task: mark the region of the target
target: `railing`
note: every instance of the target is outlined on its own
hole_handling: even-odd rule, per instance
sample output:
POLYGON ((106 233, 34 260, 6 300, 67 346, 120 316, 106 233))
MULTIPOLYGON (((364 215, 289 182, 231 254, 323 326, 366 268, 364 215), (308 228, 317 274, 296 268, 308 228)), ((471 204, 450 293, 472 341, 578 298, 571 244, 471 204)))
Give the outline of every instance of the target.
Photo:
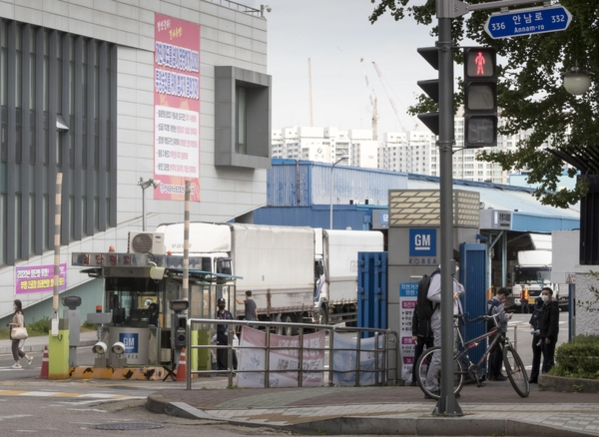
POLYGON ((262 11, 259 9, 257 9, 228 0, 208 0, 214 3, 235 10, 253 15, 262 15, 262 11))
POLYGON ((324 386, 324 374, 329 373, 329 385, 332 385, 336 375, 355 373, 355 387, 360 385, 361 374, 374 374, 375 385, 386 384, 390 381, 394 384, 397 380, 398 335, 395 331, 372 328, 355 328, 305 323, 291 323, 190 318, 187 322, 186 335, 186 356, 190 358, 193 350, 209 349, 216 350, 227 349, 227 370, 193 370, 187 357, 187 389, 190 390, 193 375, 206 374, 227 374, 229 387, 233 385, 234 372, 240 373, 264 373, 264 388, 270 387, 270 374, 285 373, 297 373, 297 387, 303 386, 304 375, 322 373, 324 386), (190 333, 198 324, 210 326, 210 334, 216 333, 216 325, 227 325, 227 345, 211 344, 192 345, 190 333), (242 358, 245 350, 259 350, 264 352, 264 367, 259 369, 233 369, 232 365, 234 349, 239 350, 242 358), (233 346, 233 333, 244 327, 249 327, 261 330, 265 336, 264 346, 259 346, 243 344, 240 339, 239 346, 233 346), (280 369, 269 369, 270 354, 277 351, 297 351, 293 354, 297 357, 297 366, 280 369), (272 330, 279 331, 297 331, 297 345, 276 346, 271 343, 272 330), (343 370, 335 369, 334 359, 336 354, 348 351, 355 354, 355 368, 343 370), (304 352, 323 353, 323 368, 305 368, 304 352), (335 334, 356 333, 356 347, 335 347, 335 334), (304 336, 311 334, 304 331, 325 331, 325 340, 321 346, 306 345, 304 336), (374 354, 374 369, 365 369, 360 366, 363 353, 374 354), (363 343, 368 339, 362 338, 365 333, 371 335, 374 340, 373 348, 363 348, 363 343), (328 371, 324 367, 324 363, 328 351, 328 371), (325 343, 328 336, 328 347, 325 343))

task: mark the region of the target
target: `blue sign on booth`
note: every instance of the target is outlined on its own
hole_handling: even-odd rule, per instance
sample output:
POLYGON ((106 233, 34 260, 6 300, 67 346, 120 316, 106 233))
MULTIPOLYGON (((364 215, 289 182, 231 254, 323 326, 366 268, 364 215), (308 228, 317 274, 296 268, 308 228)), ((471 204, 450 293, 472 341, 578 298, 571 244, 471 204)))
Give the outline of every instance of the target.
POLYGON ((409 255, 412 257, 436 257, 436 229, 409 229, 409 255))
POLYGON ((119 341, 125 345, 125 354, 137 354, 139 349, 138 334, 136 333, 119 333, 119 341))
POLYGON ((538 8, 522 9, 512 12, 494 14, 489 17, 485 25, 485 31, 494 39, 528 35, 566 30, 572 20, 570 12, 564 7, 560 5, 551 6, 538 8))

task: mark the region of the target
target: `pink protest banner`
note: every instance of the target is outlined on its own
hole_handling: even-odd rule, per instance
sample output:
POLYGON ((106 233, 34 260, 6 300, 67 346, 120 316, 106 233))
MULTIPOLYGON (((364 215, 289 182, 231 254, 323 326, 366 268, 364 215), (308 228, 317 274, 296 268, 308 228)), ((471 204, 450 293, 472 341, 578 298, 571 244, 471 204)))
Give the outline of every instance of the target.
MULTIPOLYGON (((16 267, 16 294, 47 292, 52 292, 54 285, 54 265, 44 265, 40 266, 30 266, 16 267)), ((66 263, 61 263, 59 267, 59 290, 63 291, 67 289, 67 268, 66 263)))
POLYGON ((200 26, 183 20, 155 13, 155 47, 154 68, 155 72, 154 101, 155 142, 154 147, 154 180, 160 180, 160 184, 154 191, 154 198, 168 200, 184 200, 185 188, 185 181, 189 180, 191 184, 191 201, 200 201, 199 182, 199 156, 200 74, 199 70, 200 26))

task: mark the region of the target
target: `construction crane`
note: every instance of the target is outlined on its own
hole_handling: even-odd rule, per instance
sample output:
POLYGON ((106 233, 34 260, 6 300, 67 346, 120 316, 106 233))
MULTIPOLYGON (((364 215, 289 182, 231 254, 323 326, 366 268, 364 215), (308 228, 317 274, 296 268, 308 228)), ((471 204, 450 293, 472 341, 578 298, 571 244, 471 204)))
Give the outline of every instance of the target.
POLYGON ((400 117, 399 112, 392 97, 391 96, 389 91, 386 85, 381 71, 377 64, 373 61, 372 63, 384 89, 386 94, 397 120, 401 127, 403 132, 407 132, 402 122, 400 117))
MULTIPOLYGON (((378 142, 378 122, 379 118, 378 109, 378 103, 376 95, 373 88, 372 93, 369 95, 370 105, 372 109, 371 125, 372 129, 373 140, 378 142), (374 99, 372 98, 374 94, 374 99)), ((370 90, 370 86, 368 76, 363 70, 364 77, 367 89, 370 90)), ((364 57, 359 60, 363 68, 364 57)))

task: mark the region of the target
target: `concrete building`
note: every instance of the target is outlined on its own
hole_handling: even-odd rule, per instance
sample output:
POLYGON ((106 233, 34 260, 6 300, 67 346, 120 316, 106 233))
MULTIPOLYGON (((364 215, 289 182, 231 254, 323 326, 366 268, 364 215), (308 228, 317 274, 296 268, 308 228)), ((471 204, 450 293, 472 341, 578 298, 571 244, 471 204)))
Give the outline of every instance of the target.
POLYGON ((62 174, 61 235, 61 289, 83 297, 82 313, 103 302, 100 283, 70 267, 73 252, 107 252, 111 245, 119 252, 127 252, 128 232, 142 230, 142 194, 149 232, 162 222, 183 221, 185 180, 191 181, 191 219, 208 221, 251 220, 252 211, 266 203, 266 169, 271 166, 270 137, 271 78, 267 74, 267 27, 263 11, 231 2, 146 0, 133 2, 122 0, 51 0, 35 1, 5 0, 0 3, 0 96, 2 137, 0 155, 0 317, 10 316, 13 298, 22 300, 28 321, 51 315, 55 203, 57 174, 62 174))
MULTIPOLYGON (((342 131, 335 128, 299 128, 295 127, 272 131, 273 157, 278 158, 304 159, 331 163, 344 154, 349 154, 350 158, 348 165, 369 168, 434 176, 439 176, 439 156, 436 144, 436 136, 427 129, 398 132, 385 132, 380 142, 372 140, 372 130, 356 130, 342 131), (328 154, 327 147, 331 150, 328 154)), ((453 178, 480 182, 484 181, 503 184, 509 184, 511 172, 502 170, 499 164, 485 162, 477 159, 476 155, 482 149, 463 149, 464 117, 456 116, 454 121, 455 129, 455 151, 453 155, 453 178)), ((526 138, 528 134, 523 132, 518 134, 509 136, 499 135, 497 146, 492 150, 499 151, 515 151, 519 141, 526 138)), ((506 122, 500 118, 499 126, 506 122)))

